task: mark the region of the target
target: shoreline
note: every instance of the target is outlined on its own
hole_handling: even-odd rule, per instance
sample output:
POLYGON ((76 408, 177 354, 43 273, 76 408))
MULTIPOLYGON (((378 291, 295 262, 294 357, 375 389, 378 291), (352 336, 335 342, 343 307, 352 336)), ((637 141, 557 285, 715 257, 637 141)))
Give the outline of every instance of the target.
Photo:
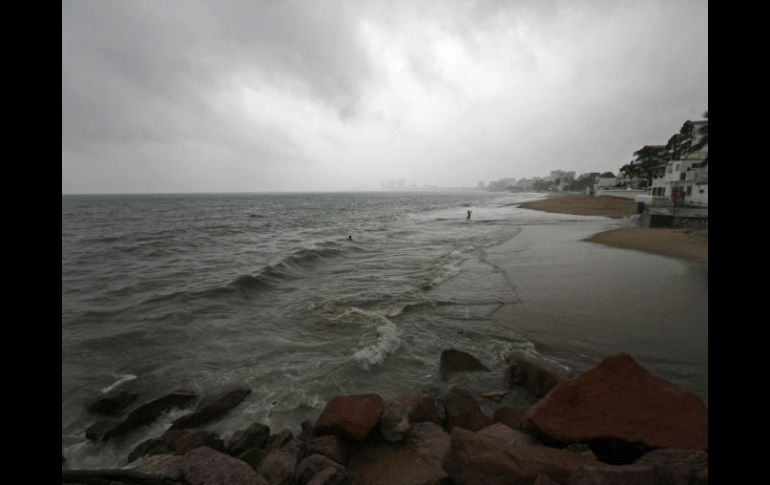
POLYGON ((600 232, 586 239, 588 241, 618 248, 636 250, 655 254, 683 259, 708 265, 708 238, 705 232, 681 229, 638 227, 630 227, 600 232))
MULTIPOLYGON (((583 240, 617 248, 634 250, 682 259, 708 265, 708 234, 707 229, 690 230, 682 229, 639 227, 628 227, 600 232, 583 240)), ((546 199, 522 203, 518 207, 527 209, 547 212, 589 216, 602 216, 617 219, 637 215, 636 203, 629 199, 606 196, 585 196, 550 194, 546 199)))
MULTIPOLYGON (((190 413, 179 418, 162 434, 139 443, 129 454, 124 467, 108 469, 69 468, 67 457, 62 453, 62 483, 191 484, 205 483, 280 484, 332 484, 541 483, 708 483, 708 410, 698 396, 650 372, 627 353, 610 354, 584 372, 574 374, 548 362, 522 355, 505 357, 508 366, 500 389, 476 394, 456 385, 455 375, 492 371, 473 355, 450 347, 442 351, 439 361, 441 379, 450 389, 438 393, 417 389, 388 398, 375 393, 335 395, 313 419, 279 430, 257 421, 227 437, 205 428, 238 406, 252 390, 246 386, 200 397, 191 391, 179 391, 136 408, 122 421, 111 419, 94 424, 90 440, 99 441, 116 428, 135 432, 172 408, 191 409, 190 413), (496 406, 494 413, 483 412, 479 399, 496 401, 518 387, 535 398, 527 407, 496 406)), ((96 402, 116 404, 121 394, 105 395, 96 402)), ((111 414, 124 415, 117 407, 111 414)))

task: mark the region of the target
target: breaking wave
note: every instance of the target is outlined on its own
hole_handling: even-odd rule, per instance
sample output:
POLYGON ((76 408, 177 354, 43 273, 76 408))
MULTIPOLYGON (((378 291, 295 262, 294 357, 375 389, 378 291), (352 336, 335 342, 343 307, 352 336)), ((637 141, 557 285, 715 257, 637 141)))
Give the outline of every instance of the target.
POLYGON ((383 314, 375 311, 369 311, 356 308, 352 308, 332 320, 349 319, 360 321, 362 316, 364 321, 376 325, 377 341, 372 344, 358 350, 353 354, 352 358, 365 369, 369 369, 371 366, 378 365, 384 362, 388 356, 397 351, 400 346, 401 342, 400 336, 401 332, 397 326, 383 314))

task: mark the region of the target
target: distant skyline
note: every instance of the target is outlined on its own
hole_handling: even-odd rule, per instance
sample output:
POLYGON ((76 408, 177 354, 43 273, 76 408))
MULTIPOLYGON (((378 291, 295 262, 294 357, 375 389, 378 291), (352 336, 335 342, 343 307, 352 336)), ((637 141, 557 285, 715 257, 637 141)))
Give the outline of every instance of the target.
POLYGON ((404 179, 407 186, 473 187, 499 179, 543 177, 555 170, 616 173, 645 144, 665 144, 687 119, 698 120, 708 108, 708 3, 704 0, 662 1, 483 0, 469 1, 231 1, 69 0, 62 3, 62 193, 156 193, 380 190, 385 181, 404 179))

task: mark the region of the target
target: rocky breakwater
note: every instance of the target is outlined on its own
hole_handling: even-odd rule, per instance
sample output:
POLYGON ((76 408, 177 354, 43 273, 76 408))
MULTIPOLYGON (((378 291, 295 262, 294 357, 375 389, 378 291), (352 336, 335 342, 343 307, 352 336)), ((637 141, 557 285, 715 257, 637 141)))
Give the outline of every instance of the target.
MULTIPOLYGON (((515 362, 502 381, 545 396, 527 409, 499 407, 491 418, 482 412, 472 392, 454 387, 443 396, 417 389, 388 399, 375 394, 337 396, 327 402, 316 422, 304 421, 296 435, 289 429, 272 434, 266 424, 254 423, 225 441, 203 430, 174 427, 141 452, 136 452, 125 470, 63 470, 63 483, 218 484, 279 484, 283 485, 380 484, 428 485, 455 484, 708 484, 708 415, 699 397, 647 372, 627 354, 610 356, 583 374, 572 376, 546 363, 540 367, 536 361, 515 362)), ((486 371, 473 363, 467 372, 486 371)), ((198 418, 185 421, 199 426, 198 418)), ((465 372, 451 365, 452 372, 465 372)))

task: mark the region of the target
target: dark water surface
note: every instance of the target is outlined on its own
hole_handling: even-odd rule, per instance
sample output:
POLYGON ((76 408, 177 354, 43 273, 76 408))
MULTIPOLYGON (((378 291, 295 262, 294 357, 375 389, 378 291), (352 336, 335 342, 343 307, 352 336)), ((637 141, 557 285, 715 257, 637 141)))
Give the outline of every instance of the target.
MULTIPOLYGON (((100 392, 115 386, 133 386, 146 400, 183 387, 205 394, 232 384, 248 385, 254 392, 232 414, 207 428, 226 435, 256 419, 277 430, 317 416, 326 400, 341 393, 376 392, 389 396, 414 388, 434 387, 440 391, 455 383, 480 391, 500 388, 506 352, 539 354, 575 371, 590 367, 610 352, 628 351, 646 367, 707 399, 707 269, 691 263, 579 241, 583 236, 629 223, 597 217, 566 216, 519 209, 515 205, 538 195, 476 192, 416 193, 64 196, 62 202, 62 445, 71 467, 124 466, 126 453, 137 443, 158 434, 180 413, 172 412, 154 425, 107 444, 88 443, 83 431, 99 417, 87 413, 84 406, 100 392), (440 385, 437 375, 438 354, 449 346, 476 354, 494 371, 440 385)), ((524 404, 532 398, 515 392, 506 398, 506 404, 524 404)))

